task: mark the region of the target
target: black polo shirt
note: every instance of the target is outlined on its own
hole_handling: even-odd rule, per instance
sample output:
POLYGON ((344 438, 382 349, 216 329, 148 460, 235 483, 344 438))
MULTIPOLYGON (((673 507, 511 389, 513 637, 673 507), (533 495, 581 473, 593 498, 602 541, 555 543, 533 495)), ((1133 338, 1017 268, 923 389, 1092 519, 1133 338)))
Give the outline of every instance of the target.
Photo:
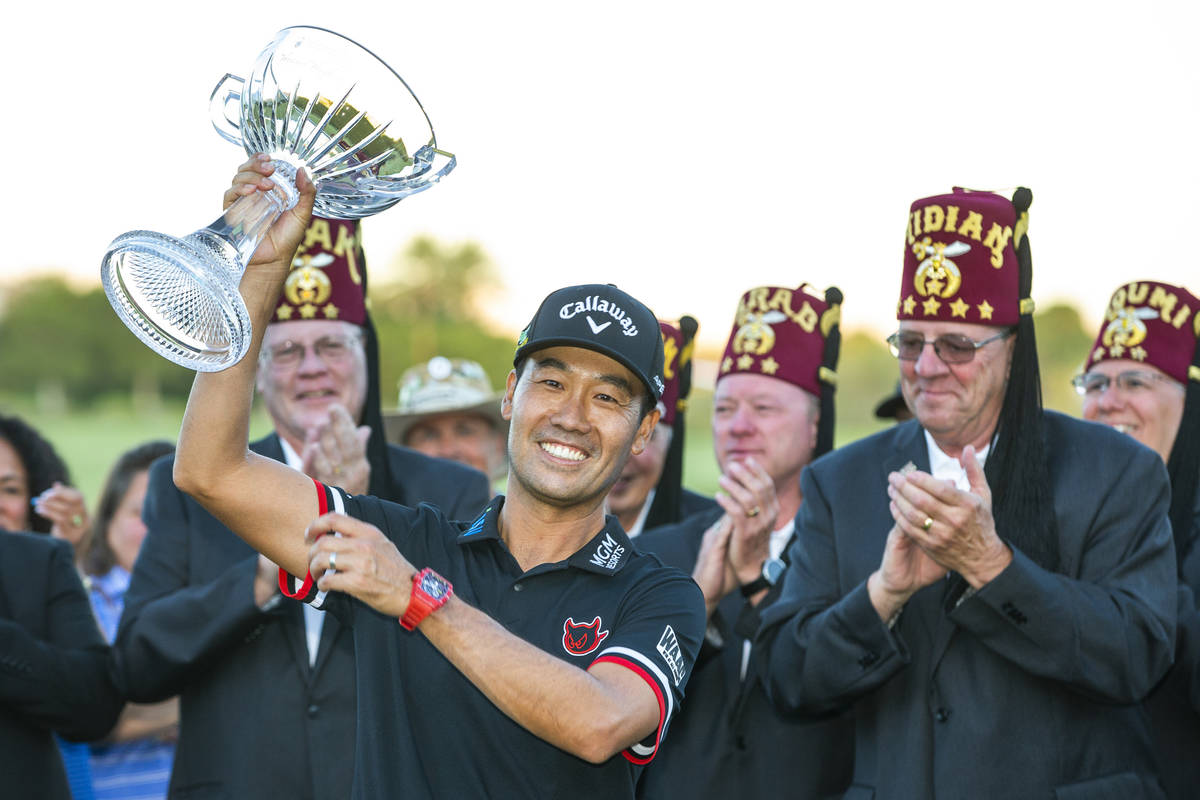
POLYGON ((452 522, 427 503, 413 509, 364 495, 351 497, 334 488, 318 485, 322 510, 339 510, 378 527, 418 569, 428 565, 454 584, 454 593, 524 640, 582 669, 600 661, 618 662, 643 678, 659 698, 660 721, 656 734, 600 765, 590 764, 538 738, 502 713, 417 631, 405 632, 397 621, 342 593, 316 594, 311 603, 330 611, 354 631, 358 693, 358 744, 354 798, 396 797, 599 798, 632 797, 641 765, 650 762, 679 704, 705 629, 705 610, 700 590, 686 574, 636 551, 613 516, 589 543, 564 562, 542 564, 523 572, 500 538, 496 520, 504 498, 496 497, 474 523, 452 522))

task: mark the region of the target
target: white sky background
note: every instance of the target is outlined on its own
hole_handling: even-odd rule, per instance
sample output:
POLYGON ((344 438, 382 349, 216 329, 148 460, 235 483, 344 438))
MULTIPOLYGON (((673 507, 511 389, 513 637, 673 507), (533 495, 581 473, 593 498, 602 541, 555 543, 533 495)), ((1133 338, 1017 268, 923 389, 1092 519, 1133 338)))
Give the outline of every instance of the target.
POLYGON ((918 2, 802 3, 605 2, 253 3, 224 0, 171 4, 159 1, 92 4, 27 3, 3 34, 5 176, 2 201, 9 232, 0 262, 0 282, 47 269, 69 272, 79 283, 98 283, 99 259, 113 236, 137 227, 184 235, 217 217, 221 194, 243 154, 217 136, 208 121, 208 94, 226 71, 244 76, 277 29, 298 23, 328 27, 361 42, 402 74, 426 106, 442 147, 458 154, 459 166, 443 183, 363 223, 368 258, 377 281, 392 256, 415 234, 479 242, 492 257, 507 288, 488 315, 515 332, 547 292, 571 282, 612 281, 644 300, 664 319, 692 312, 701 322, 701 341, 720 346, 741 292, 755 285, 837 284, 845 293, 844 328, 893 329, 906 213, 911 200, 962 185, 977 188, 1031 187, 1035 297, 1041 306, 1069 298, 1094 325, 1113 288, 1128 279, 1153 278, 1200 288, 1196 238, 1200 216, 1200 50, 1195 3, 918 2))

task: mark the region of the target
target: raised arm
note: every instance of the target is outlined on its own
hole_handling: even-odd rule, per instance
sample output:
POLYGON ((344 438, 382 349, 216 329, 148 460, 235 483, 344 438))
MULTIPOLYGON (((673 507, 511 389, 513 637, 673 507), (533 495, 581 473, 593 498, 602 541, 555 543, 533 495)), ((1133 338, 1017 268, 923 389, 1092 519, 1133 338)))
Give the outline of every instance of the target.
MULTIPOLYGON (((303 169, 297 173, 298 205, 280 215, 253 256, 241 280, 240 290, 249 312, 253 336, 248 354, 236 365, 222 372, 197 374, 182 424, 174 471, 175 483, 257 550, 294 574, 304 574, 308 554, 301 533, 318 512, 312 480, 274 460, 253 454, 247 448, 250 413, 256 364, 265 328, 290 267, 290 263, 311 217, 315 189, 303 169)), ((265 156, 259 155, 242 165, 224 199, 227 209, 239 198, 271 191, 275 184, 268 177, 274 170, 265 156)))

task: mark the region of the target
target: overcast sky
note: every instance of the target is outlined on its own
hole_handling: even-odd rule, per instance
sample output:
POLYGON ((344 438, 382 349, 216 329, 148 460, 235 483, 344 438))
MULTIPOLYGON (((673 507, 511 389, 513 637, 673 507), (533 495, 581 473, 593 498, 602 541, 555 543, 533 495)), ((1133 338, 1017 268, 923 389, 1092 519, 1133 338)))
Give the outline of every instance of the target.
POLYGON ((45 269, 67 272, 80 283, 98 283, 99 259, 113 236, 137 227, 183 235, 212 221, 241 151, 217 137, 208 120, 208 95, 225 72, 244 75, 277 29, 298 23, 329 27, 366 45, 402 74, 425 104, 442 147, 458 154, 459 168, 441 184, 363 223, 369 263, 379 272, 412 235, 427 233, 447 241, 476 240, 491 254, 507 288, 488 314, 516 331, 548 291, 572 282, 611 281, 647 301, 661 317, 698 316, 703 341, 722 342, 741 291, 756 285, 838 284, 845 292, 844 326, 892 330, 907 211, 912 200, 960 185, 976 188, 1030 187, 1035 299, 1042 305, 1068 298, 1094 323, 1114 287, 1128 279, 1153 278, 1200 288, 1197 254, 1200 53, 1195 3, 918 2, 802 3, 607 2, 253 3, 212 0, 192 3, 23 4, 20 22, 9 22, 0 59, 5 82, 4 281, 45 269))

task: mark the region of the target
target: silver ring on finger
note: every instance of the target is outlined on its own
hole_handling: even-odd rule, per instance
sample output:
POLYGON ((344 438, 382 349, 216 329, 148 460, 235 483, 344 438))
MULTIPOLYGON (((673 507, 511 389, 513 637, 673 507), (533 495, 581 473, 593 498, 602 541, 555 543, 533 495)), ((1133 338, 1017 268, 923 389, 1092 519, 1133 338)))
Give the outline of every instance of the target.
POLYGON ((337 551, 332 551, 330 555, 329 562, 329 571, 337 572, 336 560, 338 555, 337 551))

